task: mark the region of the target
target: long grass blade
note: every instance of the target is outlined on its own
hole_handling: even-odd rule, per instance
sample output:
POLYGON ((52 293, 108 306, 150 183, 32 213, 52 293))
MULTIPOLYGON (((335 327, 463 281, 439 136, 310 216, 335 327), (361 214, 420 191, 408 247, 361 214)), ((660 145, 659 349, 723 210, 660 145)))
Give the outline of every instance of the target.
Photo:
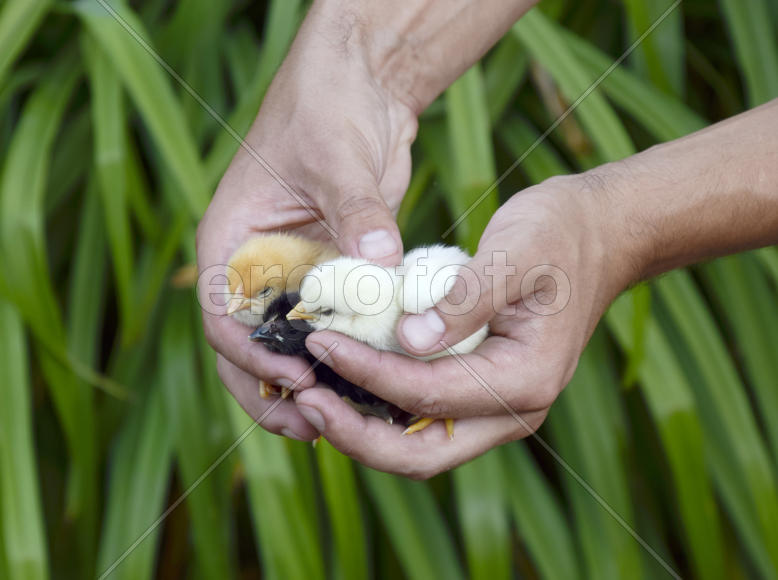
MULTIPOLYGON (((658 429, 671 470, 677 496, 677 501, 696 573, 701 578, 724 578, 725 574, 721 526, 705 459, 704 436, 693 394, 668 340, 652 317, 646 321, 644 338, 646 356, 635 370, 641 382, 641 389, 658 429)), ((627 351, 633 349, 634 333, 630 323, 635 305, 630 296, 625 293, 612 305, 607 315, 607 322, 623 349, 627 351)))
POLYGON ((7 0, 0 8, 0 87, 4 86, 4 78, 16 58, 20 54, 43 19, 51 5, 51 0, 7 0))
POLYGON ((122 328, 126 328, 132 316, 132 289, 133 253, 127 196, 126 163, 126 145, 128 137, 125 124, 124 100, 118 74, 105 54, 101 52, 91 37, 84 35, 82 39, 82 52, 87 63, 93 104, 91 109, 93 118, 95 163, 109 240, 119 303, 122 328))
POLYGON ((504 470, 510 489, 511 510, 521 540, 526 546, 542 577, 551 578, 568 578, 572 580, 581 577, 581 566, 576 552, 572 531, 567 520, 562 503, 541 472, 523 443, 516 443, 504 447, 501 451, 504 457, 504 470))
POLYGON ((491 452, 468 463, 455 470, 453 474, 458 516, 468 565, 468 577, 475 579, 487 579, 510 578, 510 543, 509 524, 507 511, 509 490, 504 472, 502 458, 497 452, 491 452))
POLYGON ((190 212, 193 219, 198 220, 206 208, 209 197, 202 165, 190 131, 185 122, 180 103, 175 97, 165 72, 145 47, 153 49, 147 40, 148 36, 139 20, 127 7, 117 4, 108 11, 103 4, 89 0, 81 0, 73 4, 76 13, 81 17, 98 44, 110 59, 137 107, 140 111, 166 165, 178 184, 176 191, 190 212))
POLYGON ((351 460, 337 451, 327 441, 321 441, 317 447, 316 453, 323 492, 331 525, 333 546, 333 566, 331 576, 335 578, 352 579, 356 580, 369 577, 368 559, 369 555, 366 539, 366 534, 354 467, 351 460))
MULTIPOLYGON (((224 450, 213 445, 203 427, 207 422, 208 409, 203 408, 202 386, 195 374, 193 331, 189 303, 171 296, 161 338, 161 385, 164 391, 167 417, 171 425, 182 486, 186 490, 200 478, 224 450)), ((195 567, 207 578, 226 578, 232 576, 226 516, 219 500, 228 490, 217 488, 217 479, 208 477, 203 479, 186 499, 186 506, 191 518, 195 567)))
POLYGON ((168 487, 172 461, 173 435, 166 414, 162 391, 154 384, 143 402, 135 406, 127 418, 111 451, 112 458, 104 523, 97 568, 101 578, 109 577, 113 580, 141 580, 153 577, 155 558, 159 548, 161 528, 150 529, 165 508, 164 503, 168 487))
POLYGON ((421 580, 438 576, 455 579, 464 578, 450 534, 428 488, 422 484, 366 469, 360 471, 372 501, 375 506, 388 533, 393 546, 400 558, 400 564, 406 577, 421 580))
POLYGON ((451 157, 453 164, 453 189, 449 191, 447 199, 453 213, 457 218, 457 238, 461 245, 474 253, 482 232, 498 205, 498 191, 493 186, 496 177, 491 138, 490 123, 482 73, 479 65, 474 65, 446 91, 446 106, 451 157))
POLYGON ((593 88, 597 78, 593 78, 582 70, 574 52, 568 48, 556 26, 536 8, 527 13, 512 29, 513 32, 534 58, 544 67, 557 83, 561 92, 571 105, 582 98, 574 111, 604 160, 616 160, 634 153, 634 148, 626 131, 616 115, 599 92, 593 88))
POLYGON ((228 404, 236 438, 246 437, 239 442, 240 454, 245 471, 245 480, 251 507, 251 514, 256 530, 256 541, 265 575, 270 579, 302 578, 323 579, 325 574, 320 542, 317 535, 318 517, 304 508, 302 485, 297 479, 285 442, 281 439, 259 429, 233 399, 228 404))
POLYGON ((733 337, 733 347, 738 354, 758 402, 756 406, 772 448, 774 466, 778 469, 778 391, 775 387, 775 380, 778 375, 778 360, 775 356, 774 345, 778 343, 778 327, 771 322, 778 319, 778 304, 775 291, 770 287, 769 280, 759 266, 756 256, 747 254, 719 259, 702 267, 701 272, 718 301, 720 311, 733 337))
MULTIPOLYGON (((620 427, 622 409, 617 399, 618 387, 614 377, 609 376, 604 337, 597 333, 582 356, 575 376, 557 402, 549 418, 549 425, 559 452, 577 473, 583 478, 623 521, 634 528, 635 520, 631 503, 624 457, 619 450, 626 438, 620 427)), ((575 512, 579 540, 588 577, 607 578, 641 577, 644 573, 639 545, 626 529, 575 481, 567 475, 564 481, 575 512), (593 529, 599 530, 597 534, 585 533, 593 529), (603 553, 611 554, 610 558, 602 558, 603 553)))
POLYGON ((706 434, 715 445, 714 465, 718 465, 718 471, 727 470, 726 479, 733 477, 737 480, 737 491, 748 498, 748 505, 739 508, 748 510, 739 516, 750 519, 759 539, 754 546, 749 546, 756 554, 765 552, 770 554, 770 575, 778 572, 778 530, 771 523, 778 519, 778 488, 765 446, 759 435, 754 417, 749 407, 746 395, 717 329, 688 275, 679 270, 657 281, 658 294, 674 318, 670 324, 683 340, 676 345, 686 356, 686 369, 696 379, 691 381, 706 434))
POLYGON ((30 383, 29 378, 28 351, 21 317, 13 305, 0 298, 0 324, 3 346, 0 350, 0 381, 4 386, 3 403, 0 407, 0 522, 7 573, 9 578, 44 579, 49 577, 48 551, 45 538, 33 433, 30 383))
MULTIPOLYGON (((664 92, 678 96, 683 96, 685 78, 684 61, 683 16, 681 4, 669 14, 660 25, 637 46, 630 58, 632 66, 641 76, 650 80, 653 86, 664 92)), ((660 2, 644 0, 626 0, 625 5, 629 27, 629 38, 637 38, 653 24, 668 9, 673 0, 660 2)))
POLYGON ((724 21, 729 30, 745 84, 750 106, 756 106, 778 96, 778 45, 776 45, 776 35, 775 24, 770 15, 767 0, 752 0, 748 2, 739 2, 735 0, 719 0, 724 14, 724 21))

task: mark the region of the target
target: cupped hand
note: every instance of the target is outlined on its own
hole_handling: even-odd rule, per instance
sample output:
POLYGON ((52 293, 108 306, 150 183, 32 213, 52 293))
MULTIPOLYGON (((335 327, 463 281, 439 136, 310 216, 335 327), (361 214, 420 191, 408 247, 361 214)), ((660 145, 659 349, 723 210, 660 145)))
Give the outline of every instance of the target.
POLYGON ((316 357, 331 349, 323 361, 352 382, 418 416, 456 419, 454 440, 448 439, 441 421, 414 435, 401 436, 402 428, 355 412, 327 389, 305 388, 295 395, 299 411, 337 448, 372 468, 423 479, 456 466, 504 442, 528 436, 540 426, 554 400, 572 377, 581 353, 608 304, 633 278, 627 251, 609 252, 615 241, 604 237, 601 180, 585 175, 554 178, 515 195, 493 216, 480 241, 478 251, 444 300, 422 315, 404 317, 398 327, 398 337, 405 350, 418 355, 431 354, 459 341, 489 322, 491 336, 472 353, 423 361, 391 352, 379 352, 335 332, 317 332, 308 337, 307 346, 316 357))
POLYGON ((243 407, 269 431, 308 441, 319 434, 299 413, 291 401, 284 401, 269 413, 268 408, 278 400, 258 398, 257 379, 281 386, 312 386, 316 378, 302 359, 273 354, 246 339, 250 330, 225 315, 224 267, 233 252, 249 237, 268 231, 291 231, 316 239, 334 242, 342 253, 367 258, 386 265, 398 264, 402 255, 402 243, 394 218, 409 181, 411 168, 410 147, 417 130, 416 115, 376 81, 368 65, 338 43, 343 31, 327 29, 326 23, 313 32, 310 14, 268 92, 255 122, 223 178, 197 231, 198 289, 207 340, 217 352, 219 376, 243 407))

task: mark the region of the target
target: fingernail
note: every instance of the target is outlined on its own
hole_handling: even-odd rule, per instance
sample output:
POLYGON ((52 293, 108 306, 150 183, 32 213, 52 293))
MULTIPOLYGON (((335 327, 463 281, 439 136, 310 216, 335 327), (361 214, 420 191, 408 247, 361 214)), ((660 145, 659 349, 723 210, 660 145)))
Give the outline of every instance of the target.
POLYGON ((442 337, 445 331, 445 324, 434 309, 430 309, 423 314, 410 316, 404 320, 402 327, 403 334, 410 345, 415 349, 422 350, 426 350, 436 345, 442 337))
POLYGON ((281 387, 292 388, 295 382, 290 379, 281 377, 276 379, 271 382, 271 384, 281 387))
POLYGON ((281 434, 286 437, 292 439, 298 440, 301 441, 305 441, 309 440, 298 435, 291 430, 291 429, 285 427, 281 429, 281 434))
POLYGON ((363 235, 359 242, 358 248, 361 256, 367 259, 379 259, 394 254, 398 249, 397 244, 393 236, 387 230, 374 230, 363 235))
POLYGON ((323 417, 317 409, 306 405, 299 405, 298 410, 307 421, 321 434, 325 428, 325 422, 323 417))

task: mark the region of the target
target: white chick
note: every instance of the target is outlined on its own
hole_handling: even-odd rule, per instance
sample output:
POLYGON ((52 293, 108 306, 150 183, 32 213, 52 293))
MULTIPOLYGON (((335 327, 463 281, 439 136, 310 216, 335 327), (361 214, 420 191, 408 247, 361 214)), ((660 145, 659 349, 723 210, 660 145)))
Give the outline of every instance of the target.
MULTIPOLYGON (((400 345, 396 337, 396 329, 400 318, 404 313, 415 314, 424 312, 442 299, 454 283, 461 266, 469 260, 468 254, 458 247, 436 245, 414 249, 406 254, 402 265, 394 269, 385 268, 362 259, 342 257, 317 265, 301 281, 300 292, 301 302, 289 313, 288 318, 305 318, 317 330, 329 329, 340 332, 380 350, 390 350, 411 356, 400 345)), ((462 355, 475 349, 488 336, 488 324, 451 348, 462 355)), ((445 349, 431 355, 417 358, 428 360, 449 354, 445 349)))
MULTIPOLYGON (((311 269, 300 284, 300 301, 288 315, 287 319, 305 319, 316 330, 332 330, 340 332, 380 350, 389 350, 412 356, 401 347, 396 337, 397 325, 402 315, 422 313, 440 301, 452 287, 462 266, 469 260, 469 255, 458 247, 436 245, 414 249, 405 255, 401 266, 394 269, 388 269, 361 259, 342 257, 321 264, 311 269)), ((462 354, 473 351, 488 336, 488 324, 452 347, 455 352, 462 354)), ((433 418, 420 418, 404 432, 410 434, 424 429, 433 422, 433 418)), ((417 358, 428 360, 449 355, 448 351, 444 349, 431 355, 417 358)), ((453 419, 445 419, 448 436, 453 439, 453 419)))

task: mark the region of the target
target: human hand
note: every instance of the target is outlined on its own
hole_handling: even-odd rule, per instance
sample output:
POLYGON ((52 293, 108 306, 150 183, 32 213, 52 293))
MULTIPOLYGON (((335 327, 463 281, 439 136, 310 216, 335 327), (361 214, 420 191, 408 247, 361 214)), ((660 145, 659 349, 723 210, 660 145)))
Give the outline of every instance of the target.
POLYGON ((455 441, 449 443, 441 426, 406 437, 377 419, 361 417, 324 389, 307 389, 297 394, 298 410, 343 452, 377 469, 423 478, 459 465, 496 445, 531 434, 542 423, 551 404, 571 378, 580 355, 607 306, 630 283, 707 258, 778 243, 778 166, 773 162, 778 148, 778 101, 778 99, 683 138, 654 147, 632 157, 573 176, 556 177, 515 195, 496 213, 483 234, 477 254, 469 264, 471 287, 459 279, 447 297, 424 315, 407 317, 399 322, 398 337, 405 350, 421 356, 458 342, 489 321, 492 335, 471 354, 424 362, 392 353, 375 351, 334 332, 313 333, 306 342, 314 356, 337 344, 324 360, 342 376, 417 415, 457 418, 455 441))
POLYGON ((529 435, 540 426, 554 400, 571 378, 579 357, 606 307, 634 276, 628 254, 611 252, 612 240, 604 238, 599 182, 590 175, 554 178, 514 196, 494 216, 483 234, 477 253, 445 299, 424 315, 403 318, 398 327, 398 337, 405 350, 421 356, 441 350, 442 345, 453 345, 488 322, 492 335, 471 354, 445 357, 426 362, 390 352, 377 351, 335 332, 317 332, 308 337, 307 346, 316 357, 333 348, 323 361, 347 379, 414 414, 426 417, 457 417, 454 441, 449 441, 441 424, 410 436, 402 436, 400 427, 387 425, 378 418, 359 415, 326 388, 302 389, 295 394, 299 410, 336 448, 372 468, 422 479, 456 466, 502 443, 529 435))
MULTIPOLYGON (((268 92, 258 116, 242 147, 227 170, 199 227, 197 238, 198 267, 201 274, 198 284, 207 340, 217 352, 219 376, 248 413, 258 420, 275 401, 258 398, 257 378, 285 387, 314 385, 315 376, 301 358, 276 355, 247 341, 247 329, 225 314, 226 306, 209 298, 223 291, 217 287, 231 254, 248 238, 263 231, 289 230, 316 239, 333 241, 342 253, 366 258, 388 265, 400 262, 403 245, 394 218, 409 181, 411 168, 410 147, 417 129, 416 114, 373 78, 373 71, 357 62, 338 42, 344 32, 328 21, 314 28, 317 15, 314 7, 268 92)), ((260 422, 266 430, 307 441, 319 436, 289 401, 283 401, 260 422)))

